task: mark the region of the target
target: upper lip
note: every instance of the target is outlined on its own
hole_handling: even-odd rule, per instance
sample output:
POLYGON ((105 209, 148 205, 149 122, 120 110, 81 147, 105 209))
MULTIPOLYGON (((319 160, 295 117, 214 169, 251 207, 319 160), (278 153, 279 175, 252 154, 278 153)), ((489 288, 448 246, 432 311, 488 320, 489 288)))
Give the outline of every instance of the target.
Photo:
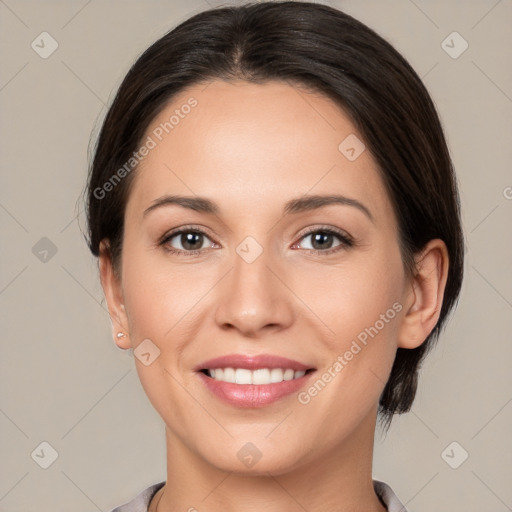
POLYGON ((203 362, 194 368, 195 372, 208 369, 227 368, 236 368, 254 370, 262 368, 277 369, 275 368, 286 369, 292 369, 295 371, 305 371, 311 369, 315 369, 311 365, 307 365, 300 362, 276 355, 267 354, 255 355, 231 354, 211 359, 203 362))

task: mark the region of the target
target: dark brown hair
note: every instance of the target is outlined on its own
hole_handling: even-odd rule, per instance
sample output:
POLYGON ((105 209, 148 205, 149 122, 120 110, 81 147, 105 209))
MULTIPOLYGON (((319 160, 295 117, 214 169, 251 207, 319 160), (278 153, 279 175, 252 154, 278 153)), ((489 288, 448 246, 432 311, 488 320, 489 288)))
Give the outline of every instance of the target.
POLYGON ((288 82, 323 94, 342 107, 350 117, 377 163, 398 219, 400 244, 405 268, 414 272, 413 258, 430 239, 439 238, 446 243, 450 261, 447 283, 439 321, 425 342, 416 349, 398 349, 390 377, 380 398, 380 419, 388 427, 394 413, 403 413, 410 409, 416 393, 419 367, 425 355, 438 337, 448 314, 456 303, 462 283, 464 251, 457 186, 448 149, 435 107, 421 80, 408 63, 391 45, 369 28, 349 15, 324 5, 287 1, 283 2, 265 2, 213 9, 195 15, 159 39, 140 56, 124 79, 102 125, 90 171, 87 192, 88 244, 93 254, 98 256, 100 240, 108 239, 114 267, 119 269, 123 234, 124 211, 136 167, 130 172, 118 172, 138 148, 150 123, 176 94, 188 86, 213 79, 242 80, 258 83, 274 80, 288 82))

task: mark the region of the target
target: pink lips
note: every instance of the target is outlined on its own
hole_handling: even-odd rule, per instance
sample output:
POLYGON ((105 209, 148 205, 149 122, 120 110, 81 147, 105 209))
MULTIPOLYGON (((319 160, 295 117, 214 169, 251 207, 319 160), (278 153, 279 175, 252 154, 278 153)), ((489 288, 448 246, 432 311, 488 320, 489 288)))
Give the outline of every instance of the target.
POLYGON ((295 371, 305 371, 309 369, 313 369, 312 367, 290 359, 278 356, 266 354, 251 356, 240 354, 234 354, 223 356, 208 360, 195 367, 195 371, 199 371, 205 369, 228 368, 228 367, 254 370, 260 368, 289 368, 295 371))
POLYGON ((253 370, 260 368, 272 368, 292 369, 296 371, 315 370, 311 367, 299 362, 278 356, 270 355, 249 356, 237 354, 215 358, 204 362, 195 368, 198 376, 209 390, 219 398, 232 405, 244 408, 259 408, 272 403, 299 390, 309 380, 313 371, 297 379, 275 383, 259 385, 229 383, 216 380, 204 374, 201 370, 221 368, 239 368, 253 370))

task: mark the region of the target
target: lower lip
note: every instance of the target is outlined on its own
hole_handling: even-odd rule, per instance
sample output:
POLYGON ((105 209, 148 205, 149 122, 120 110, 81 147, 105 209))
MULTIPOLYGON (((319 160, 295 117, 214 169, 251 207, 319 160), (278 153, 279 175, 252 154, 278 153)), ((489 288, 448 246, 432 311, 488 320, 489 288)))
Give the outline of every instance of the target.
POLYGON ((219 398, 232 405, 244 408, 259 408, 273 403, 291 394, 299 391, 305 384, 314 371, 312 371, 300 378, 282 382, 263 385, 256 385, 248 384, 244 385, 218 381, 200 372, 197 373, 208 389, 219 398))

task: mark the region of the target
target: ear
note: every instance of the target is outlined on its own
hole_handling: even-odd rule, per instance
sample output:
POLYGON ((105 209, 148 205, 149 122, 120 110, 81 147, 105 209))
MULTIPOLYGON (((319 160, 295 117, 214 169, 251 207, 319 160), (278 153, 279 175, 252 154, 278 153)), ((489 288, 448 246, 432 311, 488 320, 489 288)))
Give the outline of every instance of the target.
POLYGON ((444 242, 439 239, 433 239, 426 245, 422 251, 415 256, 415 274, 412 276, 405 294, 404 305, 405 315, 399 330, 398 339, 398 347, 402 348, 411 349, 418 347, 424 342, 436 325, 440 315, 448 273, 449 263, 448 251, 444 242))
POLYGON ((123 302, 122 290, 120 277, 115 274, 112 262, 110 247, 107 240, 101 240, 99 250, 99 267, 101 283, 107 303, 109 313, 112 325, 112 334, 114 341, 119 348, 126 349, 132 348, 129 337, 127 316, 123 302), (127 336, 121 337, 116 336, 119 332, 123 333, 127 336))

